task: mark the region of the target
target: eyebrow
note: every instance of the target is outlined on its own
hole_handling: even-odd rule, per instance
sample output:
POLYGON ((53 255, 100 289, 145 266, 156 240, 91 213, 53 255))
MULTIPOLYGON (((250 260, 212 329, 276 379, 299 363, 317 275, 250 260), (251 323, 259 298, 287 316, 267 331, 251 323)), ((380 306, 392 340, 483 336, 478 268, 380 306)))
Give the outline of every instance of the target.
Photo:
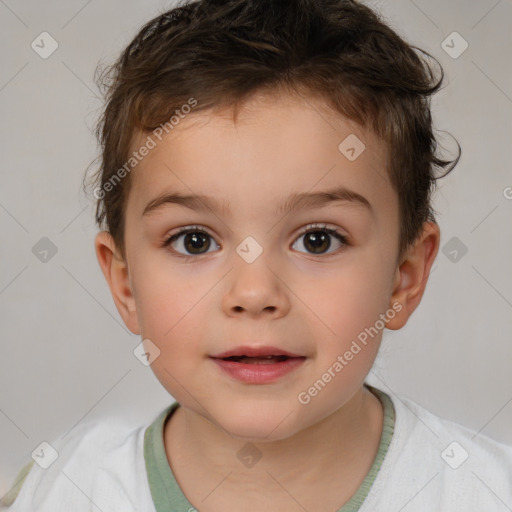
MULTIPOLYGON (((339 187, 334 189, 323 191, 303 193, 296 193, 291 195, 275 210, 275 214, 286 214, 301 209, 311 209, 323 207, 335 202, 346 202, 356 206, 361 206, 374 216, 374 209, 368 200, 360 194, 344 187, 339 187)), ((231 214, 229 207, 229 203, 223 202, 214 197, 202 195, 185 195, 178 193, 166 193, 157 197, 149 202, 143 210, 142 218, 168 204, 177 204, 196 211, 212 211, 228 218, 231 214)))

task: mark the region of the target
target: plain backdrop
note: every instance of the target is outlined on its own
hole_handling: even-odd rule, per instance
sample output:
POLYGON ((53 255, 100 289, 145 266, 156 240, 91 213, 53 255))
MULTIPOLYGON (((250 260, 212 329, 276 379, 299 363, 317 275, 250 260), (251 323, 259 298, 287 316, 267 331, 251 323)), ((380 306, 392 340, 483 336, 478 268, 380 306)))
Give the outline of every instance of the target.
MULTIPOLYGON (((5 493, 18 470, 42 441, 51 441, 81 423, 116 414, 137 422, 149 422, 173 399, 132 352, 141 340, 123 325, 96 259, 93 243, 96 232, 92 202, 81 193, 82 175, 99 152, 92 131, 103 105, 93 78, 99 59, 111 62, 145 22, 174 5, 160 0, 70 0, 66 1, 0 0, 1 64, 0 68, 1 170, 0 205, 0 311, 1 319, 0 396, 0 496, 5 493), (30 45, 43 32, 48 32, 58 44, 57 50, 45 60, 30 45), (54 247, 45 263, 37 257, 38 244, 54 247)), ((435 413, 468 426, 505 443, 512 444, 512 228, 512 80, 509 56, 512 48, 512 4, 510 0, 394 1, 370 2, 406 40, 434 54, 446 72, 445 88, 434 97, 432 105, 436 128, 454 135, 464 150, 457 168, 441 182, 434 203, 442 233, 441 246, 422 303, 402 331, 385 331, 382 349, 367 381, 386 391, 405 395, 435 413)), ((442 144, 453 155, 454 141, 440 132, 442 144)))

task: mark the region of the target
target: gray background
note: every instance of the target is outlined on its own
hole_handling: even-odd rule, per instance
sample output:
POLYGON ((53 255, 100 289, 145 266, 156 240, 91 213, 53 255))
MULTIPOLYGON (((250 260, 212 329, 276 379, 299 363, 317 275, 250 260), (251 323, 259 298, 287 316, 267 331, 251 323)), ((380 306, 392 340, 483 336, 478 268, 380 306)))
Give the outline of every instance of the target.
MULTIPOLYGON (((5 493, 16 473, 39 443, 59 437, 81 422, 116 414, 144 423, 173 400, 148 369, 131 353, 141 340, 126 329, 117 311, 95 257, 93 242, 96 231, 91 202, 81 193, 81 181, 86 168, 99 153, 91 131, 102 107, 93 79, 95 66, 101 58, 111 62, 145 22, 170 6, 173 2, 121 0, 16 1, 0 0, 1 63, 0 70, 0 105, 2 153, 0 201, 0 309, 2 332, 0 367, 0 496, 5 493), (45 30, 58 41, 59 48, 45 61, 30 47, 33 40, 45 30), (45 236, 57 247, 57 253, 44 264, 31 250, 45 236)), ((435 126, 454 135, 464 148, 460 164, 441 184, 434 202, 442 232, 441 248, 449 242, 466 245, 467 253, 454 262, 440 250, 423 301, 402 331, 385 331, 384 344, 368 381, 388 392, 406 395, 437 414, 466 425, 503 442, 512 444, 512 340, 510 334, 512 326, 512 199, 511 147, 512 135, 512 79, 510 68, 512 5, 511 0, 395 1, 368 2, 381 12, 391 25, 412 43, 427 50, 439 60, 447 74, 446 86, 433 100, 435 126), (470 44, 467 50, 456 59, 446 54, 440 43, 455 30, 470 44)), ((441 138, 448 150, 455 148, 452 140, 441 138)))

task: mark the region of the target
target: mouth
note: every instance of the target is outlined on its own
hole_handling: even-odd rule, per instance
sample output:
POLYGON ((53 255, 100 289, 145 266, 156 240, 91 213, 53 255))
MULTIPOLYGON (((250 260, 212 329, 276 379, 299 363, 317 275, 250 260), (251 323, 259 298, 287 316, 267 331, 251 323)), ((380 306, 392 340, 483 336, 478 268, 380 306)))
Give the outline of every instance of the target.
POLYGON ((210 356, 220 369, 237 380, 252 384, 261 384, 274 382, 278 380, 302 365, 306 358, 305 356, 295 354, 273 347, 266 346, 260 347, 241 346, 229 351, 210 356))
POLYGON ((245 345, 243 346, 239 346, 233 349, 210 356, 216 359, 228 359, 232 360, 245 358, 250 359, 258 359, 287 358, 305 357, 298 354, 292 353, 276 347, 270 346, 255 346, 245 345))
POLYGON ((244 364, 273 364, 288 360, 293 358, 287 356, 281 355, 270 355, 266 356, 259 357, 241 356, 233 356, 222 358, 221 359, 225 361, 231 361, 244 364))

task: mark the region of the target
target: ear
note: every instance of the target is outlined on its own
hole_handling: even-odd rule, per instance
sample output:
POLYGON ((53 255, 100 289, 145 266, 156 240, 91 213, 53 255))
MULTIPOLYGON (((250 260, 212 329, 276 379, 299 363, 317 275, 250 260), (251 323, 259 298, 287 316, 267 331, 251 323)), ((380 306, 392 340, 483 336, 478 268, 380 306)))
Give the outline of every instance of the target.
POLYGON ((422 231, 415 241, 410 245, 396 270, 390 304, 396 312, 395 316, 387 321, 386 325, 388 329, 396 330, 402 328, 407 322, 409 318, 420 302, 426 287, 431 267, 438 252, 440 241, 440 230, 438 225, 434 222, 429 221, 424 223, 422 231))
POLYGON ((135 301, 128 271, 127 263, 120 257, 112 237, 108 231, 100 231, 95 238, 95 248, 98 261, 102 271, 108 284, 117 309, 127 327, 135 334, 140 334, 140 330, 138 320, 135 301))

